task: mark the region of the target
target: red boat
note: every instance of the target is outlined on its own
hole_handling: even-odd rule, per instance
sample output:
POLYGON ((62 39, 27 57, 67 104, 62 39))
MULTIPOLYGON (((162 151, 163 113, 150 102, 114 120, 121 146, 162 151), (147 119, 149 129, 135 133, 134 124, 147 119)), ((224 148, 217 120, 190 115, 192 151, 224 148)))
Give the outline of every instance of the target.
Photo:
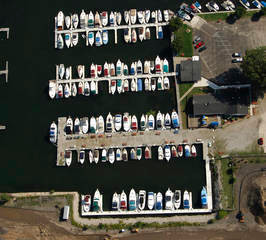
POLYGON ((97 65, 97 72, 98 76, 100 76, 102 72, 102 66, 101 65, 97 65))
POLYGON ((172 157, 177 157, 177 151, 175 146, 174 145, 171 147, 171 151, 172 153, 171 152, 172 157))
POLYGON ((96 72, 95 68, 96 69, 94 64, 92 62, 90 69, 90 74, 93 79, 96 75, 95 70, 96 72))
POLYGON ((178 153, 178 156, 181 157, 183 156, 183 146, 182 145, 178 145, 178 151, 177 149, 178 153))
POLYGON ((151 152, 149 147, 146 147, 145 150, 145 159, 151 159, 151 152))

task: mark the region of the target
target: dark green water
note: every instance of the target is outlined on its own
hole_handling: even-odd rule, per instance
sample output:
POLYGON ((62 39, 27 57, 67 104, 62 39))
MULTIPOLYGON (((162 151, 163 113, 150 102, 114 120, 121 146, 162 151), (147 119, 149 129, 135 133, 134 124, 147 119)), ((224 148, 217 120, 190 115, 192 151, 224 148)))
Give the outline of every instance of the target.
POLYGON ((103 164, 82 167, 75 164, 69 168, 55 168, 56 148, 47 141, 49 124, 60 116, 87 116, 127 111, 139 115, 152 109, 164 112, 170 111, 177 106, 174 101, 174 89, 168 92, 144 93, 139 93, 111 96, 106 93, 107 85, 99 85, 104 92, 95 97, 50 101, 47 92, 48 80, 55 78, 55 64, 63 63, 72 65, 97 63, 102 64, 107 60, 108 62, 115 61, 119 58, 123 61, 128 63, 134 60, 155 58, 158 54, 162 57, 171 57, 171 52, 169 48, 169 39, 147 41, 133 46, 124 44, 121 36, 119 44, 114 45, 112 37, 108 46, 99 48, 85 47, 85 43, 80 44, 76 48, 60 51, 54 49, 54 17, 60 9, 66 14, 86 10, 121 10, 135 7, 144 9, 169 8, 173 10, 177 10, 177 1, 158 0, 154 1, 104 1, 91 3, 86 1, 13 1, 1 0, 0 5, 1 12, 0 19, 0 27, 10 27, 10 39, 6 41, 0 41, 1 61, 9 60, 9 81, 7 85, 1 80, 0 85, 0 99, 1 109, 0 122, 7 125, 7 130, 0 132, 0 150, 1 154, 0 177, 0 191, 16 192, 25 191, 74 190, 82 192, 93 192, 97 186, 105 193, 105 201, 109 200, 110 193, 115 191, 128 190, 132 187, 164 192, 169 186, 173 189, 185 189, 193 191, 193 199, 194 205, 198 203, 200 189, 205 183, 205 174, 203 161, 196 159, 186 159, 174 161, 169 164, 156 160, 113 164, 115 165, 103 164))

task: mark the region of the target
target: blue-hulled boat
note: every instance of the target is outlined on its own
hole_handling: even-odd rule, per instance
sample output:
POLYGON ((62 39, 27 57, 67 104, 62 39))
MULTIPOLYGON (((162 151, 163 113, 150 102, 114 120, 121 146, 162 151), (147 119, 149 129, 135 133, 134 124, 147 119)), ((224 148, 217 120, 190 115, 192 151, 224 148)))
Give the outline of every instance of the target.
POLYGON ((163 39, 163 30, 161 26, 158 27, 158 32, 157 39, 163 39))
POLYGON ((190 147, 189 145, 185 145, 184 149, 185 151, 185 157, 190 157, 191 156, 191 152, 190 147))
POLYGON ((137 82, 137 91, 142 91, 142 79, 138 79, 137 82))
POLYGON ((201 10, 202 7, 201 6, 199 2, 197 0, 194 4, 197 8, 201 10))
POLYGON ((203 187, 201 193, 201 201, 202 207, 206 207, 207 205, 207 192, 205 187, 203 187))
POLYGON ((173 128, 178 128, 179 126, 179 118, 177 112, 174 110, 171 115, 173 128))
POLYGON ((103 44, 106 45, 107 44, 109 39, 108 36, 108 31, 107 30, 103 30, 102 35, 103 44))
POLYGON ((248 0, 240 0, 243 4, 249 8, 250 6, 250 2, 249 4, 248 0))
POLYGON ((189 209, 190 207, 190 202, 189 204, 190 199, 189 194, 187 190, 184 191, 183 200, 183 205, 184 209, 189 209))

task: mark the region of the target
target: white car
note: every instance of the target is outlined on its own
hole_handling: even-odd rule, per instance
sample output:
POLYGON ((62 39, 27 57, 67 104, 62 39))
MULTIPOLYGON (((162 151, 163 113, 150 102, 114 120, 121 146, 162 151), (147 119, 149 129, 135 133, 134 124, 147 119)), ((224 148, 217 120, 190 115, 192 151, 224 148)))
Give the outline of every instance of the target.
POLYGON ((236 58, 232 60, 232 63, 238 63, 243 62, 243 58, 239 57, 240 58, 236 58))

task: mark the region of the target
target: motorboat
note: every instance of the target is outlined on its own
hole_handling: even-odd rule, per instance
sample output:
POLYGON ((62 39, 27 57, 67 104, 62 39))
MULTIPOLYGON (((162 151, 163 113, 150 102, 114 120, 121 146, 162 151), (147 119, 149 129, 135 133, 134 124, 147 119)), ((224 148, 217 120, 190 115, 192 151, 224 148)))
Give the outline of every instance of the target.
POLYGON ((98 132, 99 134, 103 134, 105 130, 105 128, 104 119, 102 115, 100 115, 97 120, 97 126, 98 132))
POLYGON ((158 149, 158 160, 163 160, 164 156, 164 154, 162 146, 159 146, 158 149))
POLYGON ((115 153, 113 148, 110 148, 108 151, 108 160, 112 165, 114 163, 115 159, 115 153))
POLYGON ((116 157, 116 161, 121 161, 122 159, 122 153, 120 148, 117 148, 116 151, 116 155, 115 153, 116 157))
POLYGON ((193 144, 191 147, 191 155, 192 157, 196 157, 197 155, 197 153, 195 145, 193 144))
POLYGON ((156 126, 157 130, 161 130, 163 126, 162 115, 160 111, 157 113, 156 120, 156 126))
POLYGON ((158 192, 156 195, 156 196, 155 210, 162 210, 163 208, 163 197, 161 192, 158 192))
POLYGON ((137 74, 142 74, 143 73, 143 69, 142 62, 139 60, 138 59, 137 66, 137 74))
POLYGON ((78 84, 78 94, 80 95, 84 95, 84 84, 81 80, 78 84))
POLYGON ((102 196, 99 191, 98 189, 97 189, 94 195, 92 207, 92 209, 95 213, 96 212, 102 211, 102 196))
POLYGON ((219 7, 217 3, 213 1, 210 1, 209 4, 211 7, 217 11, 219 11, 219 7))
POLYGON ((72 159, 72 151, 70 150, 66 150, 65 153, 65 162, 68 167, 71 165, 72 159))
POLYGON ((240 0, 240 2, 242 2, 245 6, 249 8, 250 6, 250 4, 248 0, 240 0))
POLYGON ((163 80, 163 86, 164 90, 169 90, 170 88, 170 82, 168 77, 164 77, 163 80))
POLYGON ((56 86, 55 82, 51 81, 49 83, 49 95, 52 100, 55 96, 56 94, 56 86))
POLYGON ((145 10, 145 23, 149 23, 151 12, 150 14, 150 10, 145 10))
POLYGON ((97 133, 96 129, 97 130, 96 118, 93 116, 90 118, 90 132, 95 134, 96 133, 97 133))
POLYGON ((157 80, 157 89, 159 90, 163 90, 163 86, 162 79, 160 76, 157 80))
POLYGON ((49 138, 51 143, 55 144, 57 141, 57 126, 55 122, 52 122, 51 126, 50 124, 49 138))
POLYGON ((171 127, 171 118, 169 113, 166 113, 165 116, 164 121, 164 125, 166 129, 170 129, 171 127))
POLYGON ((101 47, 103 43, 102 40, 102 35, 100 31, 97 31, 95 39, 95 45, 99 47, 100 45, 101 47))
POLYGON ((58 36, 57 43, 57 48, 59 49, 63 49, 64 45, 64 41, 62 35, 63 34, 59 34, 58 36))
POLYGON ((124 131, 128 132, 130 130, 131 126, 131 118, 128 113, 124 113, 123 118, 123 127, 124 131))
POLYGON ((183 146, 182 145, 178 145, 177 152, 178 150, 178 156, 181 157, 183 156, 183 146))
POLYGON ((190 157, 191 155, 191 149, 189 145, 185 145, 184 149, 185 153, 185 157, 190 157))
POLYGON ((100 15, 97 10, 94 17, 94 22, 95 28, 98 28, 102 26, 101 22, 100 15))
POLYGON ((59 78, 62 79, 63 79, 65 72, 65 68, 64 64, 60 64, 59 67, 58 71, 59 75, 59 78))
POLYGON ((76 29, 77 29, 79 21, 79 19, 78 14, 73 14, 72 17, 72 24, 75 30, 76 29))
POLYGON ((156 73, 161 73, 161 61, 158 55, 155 60, 155 69, 156 73))
POLYGON ((150 78, 145 78, 144 83, 145 92, 146 91, 151 91, 151 79, 150 78))
POLYGON ((88 17, 88 27, 90 28, 94 28, 94 16, 92 12, 93 11, 90 11, 88 17))
POLYGON ((132 188, 129 194, 129 211, 135 211, 137 207, 137 196, 135 190, 132 188))
POLYGON ((70 77, 70 70, 71 72, 70 67, 67 67, 65 71, 65 77, 67 81, 70 77))
POLYGON ((113 11, 112 10, 109 16, 109 22, 110 26, 115 26, 116 24, 116 20, 115 15, 113 11))
POLYGON ((120 12, 116 12, 116 21, 117 25, 120 25, 122 20, 122 16, 120 12))
POLYGON ((140 129, 143 131, 145 131, 147 124, 147 120, 145 119, 147 119, 145 115, 143 114, 141 115, 140 124, 140 129))
POLYGON ((124 40, 126 43, 130 43, 131 41, 131 30, 129 28, 125 28, 124 31, 124 40))
POLYGON ((59 30, 63 30, 64 24, 64 15, 62 11, 59 11, 57 17, 57 29, 59 30))
POLYGON ((80 124, 81 130, 83 134, 87 134, 89 129, 89 126, 88 119, 89 118, 85 117, 80 120, 80 124))
POLYGON ((109 132, 113 132, 114 130, 114 125, 113 118, 110 112, 109 113, 107 116, 106 121, 106 131, 109 132))
POLYGON ((131 24, 135 24, 137 19, 137 10, 135 9, 131 9, 130 12, 130 20, 131 24))
POLYGON ((75 134, 79 134, 80 132, 80 122, 79 118, 75 118, 74 125, 74 132, 75 134))
POLYGON ((150 61, 150 72, 153 72, 155 67, 155 65, 154 61, 150 61))
POLYGON ((171 116, 173 128, 178 128, 179 126, 179 118, 177 112, 174 110, 173 109, 171 116))
POLYGON ((123 81, 120 79, 118 79, 117 82, 116 86, 117 84, 117 92, 120 94, 122 92, 123 88, 123 83, 122 85, 123 81))
POLYGON ((149 210, 153 210, 155 203, 155 196, 154 192, 148 192, 148 194, 147 205, 149 210))
POLYGON ((138 20, 140 24, 144 24, 145 22, 145 12, 143 11, 137 11, 137 14, 138 20))
POLYGON ((97 74, 99 77, 102 73, 102 65, 96 65, 97 74))
POLYGON ((106 162, 107 160, 107 153, 106 149, 103 149, 102 152, 101 156, 101 160, 102 162, 106 162))
POLYGON ((149 74, 150 72, 150 62, 149 61, 145 61, 144 64, 144 74, 149 74))
POLYGON ((78 65, 77 68, 78 75, 80 79, 84 78, 84 66, 82 65, 78 65))
POLYGON ((137 91, 137 86, 136 79, 132 79, 131 82, 131 91, 133 92, 137 91))
POLYGON ((116 80, 111 80, 110 88, 111 94, 114 94, 116 90, 116 80))
POLYGON ((95 163, 97 164, 99 160, 99 149, 98 151, 97 149, 93 151, 93 158, 95 163))
POLYGON ((145 28, 143 27, 139 27, 138 30, 138 36, 140 41, 142 42, 145 38, 145 28))
POLYGON ((136 30, 137 29, 133 28, 131 30, 131 41, 132 43, 136 43, 137 41, 137 35, 136 30))
POLYGON ((65 36, 65 43, 68 49, 70 47, 71 41, 70 33, 66 33, 65 36))
POLYGON ((124 191, 125 190, 123 190, 120 196, 120 209, 123 211, 127 210, 127 196, 124 191))
POLYGON ((125 10, 124 13, 124 20, 127 25, 129 22, 129 17, 130 19, 129 12, 130 11, 125 10))
POLYGON ((108 31, 107 30, 103 30, 102 33, 102 40, 104 45, 107 45, 108 41, 108 31))
POLYGON ((124 161, 128 161, 128 154, 126 148, 125 148, 123 149, 122 150, 122 160, 124 161))
POLYGON ((169 20, 169 11, 167 10, 163 10, 164 19, 167 23, 169 20))
POLYGON ((104 75, 105 77, 109 77, 110 76, 109 67, 108 63, 106 62, 105 61, 104 68, 104 75))
POLYGON ((61 83, 60 85, 59 83, 58 88, 57 94, 59 98, 62 98, 63 96, 63 87, 61 83))
POLYGON ((137 131, 138 129, 138 124, 137 117, 134 115, 133 114, 131 121, 131 130, 133 131, 137 131))
POLYGON ((110 71, 110 74, 111 76, 115 76, 115 67, 114 63, 111 63, 109 67, 110 71))
POLYGON ((136 151, 136 155, 138 160, 141 160, 142 156, 142 148, 140 147, 138 147, 136 151))
POLYGON ((135 148, 131 148, 130 152, 130 156, 131 160, 136 160, 136 149, 135 148))
POLYGON ((261 9, 261 6, 259 1, 255 0, 253 1, 252 2, 252 3, 256 8, 261 9))
POLYGON ((156 21, 156 11, 152 11, 151 14, 151 23, 155 23, 156 21))
POLYGON ((155 124, 155 120, 153 115, 151 113, 148 118, 148 126, 149 130, 154 130, 155 124))
POLYGON ((115 192, 113 195, 112 200, 112 210, 114 211, 118 211, 120 207, 120 195, 115 192))
POLYGON ((93 163, 94 159, 94 158, 93 154, 91 150, 89 150, 88 155, 89 160, 90 164, 93 163))
POLYGON ((75 46, 77 45, 79 37, 78 33, 74 33, 76 32, 72 33, 72 45, 75 46))
POLYGON ((97 94, 96 93, 96 86, 97 82, 92 80, 91 83, 90 93, 93 95, 97 94))
POLYGON ((90 74, 91 78, 95 78, 96 76, 96 72, 97 74, 96 70, 96 66, 93 62, 90 67, 90 74))
POLYGON ((145 149, 145 154, 144 155, 145 159, 151 159, 151 151, 150 147, 146 146, 145 149))
POLYGON ((142 91, 142 79, 138 78, 140 79, 137 79, 137 91, 142 91))
POLYGON ((65 130, 66 134, 72 134, 73 132, 73 121, 71 117, 68 117, 66 124, 65 130))
POLYGON ((173 199, 174 203, 174 206, 176 210, 180 208, 181 202, 181 190, 175 190, 173 199))
POLYGON ((207 192, 205 187, 203 186, 202 190, 201 191, 201 203, 203 208, 207 207, 208 202, 207 201, 207 192))
POLYGON ((156 78, 151 78, 151 90, 154 91, 156 90, 156 78))
POLYGON ((183 196, 183 205, 184 209, 189 209, 190 207, 190 198, 189 194, 187 190, 185 190, 183 196))
POLYGON ((90 45, 93 46, 94 42, 94 32, 88 32, 88 40, 90 45))
POLYGON ((157 39, 163 39, 163 31, 162 26, 158 26, 157 37, 157 39))
POLYGON ((163 71, 164 73, 168 73, 169 71, 169 64, 167 59, 165 58, 163 61, 163 71))
POLYGON ((161 10, 157 10, 157 20, 158 22, 162 22, 163 19, 161 10))
POLYGON ((122 115, 120 114, 116 114, 114 118, 114 126, 116 131, 120 131, 122 127, 122 115))
POLYGON ((136 73, 136 63, 134 62, 131 63, 130 71, 130 75, 135 75, 136 73))
POLYGON ((138 206, 139 210, 144 210, 146 202, 146 191, 144 190, 140 190, 138 196, 138 206))
POLYGON ((116 64, 116 75, 118 76, 122 75, 122 64, 120 60, 119 58, 116 64))
POLYGON ((177 150, 175 145, 172 145, 171 148, 171 154, 173 158, 175 157, 176 159, 177 155, 177 150))
POLYGON ((170 189, 169 187, 165 194, 165 209, 168 210, 172 210, 174 209, 173 200, 173 195, 174 195, 172 191, 170 189))
POLYGON ((67 29, 69 29, 71 24, 71 20, 70 16, 65 16, 65 24, 67 29))
POLYGON ((164 149, 164 155, 168 163, 170 161, 171 155, 171 150, 169 145, 166 145, 164 149))
POLYGON ((129 73, 127 64, 124 64, 123 67, 123 75, 127 76, 129 73))
POLYGON ((82 210, 85 212, 89 212, 91 208, 91 195, 82 195, 82 205, 81 203, 82 207, 82 210))
POLYGON ((80 16, 80 28, 84 29, 85 28, 87 24, 86 23, 86 14, 84 10, 82 10, 80 16))
POLYGON ((230 9, 230 7, 227 3, 227 1, 223 1, 225 2, 221 3, 221 5, 225 10, 229 11, 230 9))
POLYGON ((123 92, 128 92, 129 90, 129 83, 127 79, 125 79, 123 83, 123 92))
POLYGON ((106 11, 102 11, 104 12, 101 12, 100 16, 101 14, 101 21, 103 26, 105 27, 108 23, 108 12, 106 11))
MULTIPOLYGON (((190 15, 189 15, 184 11, 181 9, 177 12, 177 14, 181 19, 185 20, 190 21, 191 19, 190 15)), ((207 7, 207 4, 206 5, 207 7)))
POLYGON ((85 159, 85 150, 84 152, 83 150, 79 152, 79 161, 82 165, 84 163, 85 159))
POLYGON ((202 8, 199 2, 197 1, 193 4, 200 10, 202 9, 202 8))
POLYGON ((71 90, 71 94, 74 98, 77 94, 77 88, 75 83, 72 83, 71 90))

